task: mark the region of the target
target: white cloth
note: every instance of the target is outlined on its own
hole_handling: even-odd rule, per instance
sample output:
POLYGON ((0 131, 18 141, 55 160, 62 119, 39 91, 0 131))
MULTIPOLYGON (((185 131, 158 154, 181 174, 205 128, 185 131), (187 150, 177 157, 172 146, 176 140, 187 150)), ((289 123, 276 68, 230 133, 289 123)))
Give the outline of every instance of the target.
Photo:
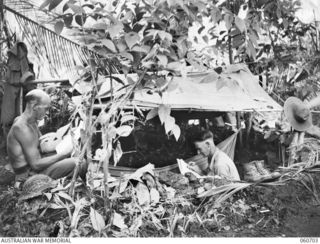
POLYGON ((214 174, 232 181, 240 181, 240 177, 237 169, 233 161, 224 152, 217 148, 213 156, 209 165, 210 173, 208 174, 214 174))

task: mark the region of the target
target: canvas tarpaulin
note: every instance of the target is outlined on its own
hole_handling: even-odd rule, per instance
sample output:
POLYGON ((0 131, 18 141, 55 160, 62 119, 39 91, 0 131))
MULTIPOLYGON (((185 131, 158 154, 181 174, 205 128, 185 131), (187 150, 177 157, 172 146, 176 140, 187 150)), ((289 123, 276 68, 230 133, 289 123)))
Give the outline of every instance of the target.
POLYGON ((132 103, 136 105, 151 107, 155 107, 160 104, 167 104, 173 109, 189 109, 201 111, 250 111, 254 110, 259 111, 281 111, 282 107, 273 100, 263 89, 259 84, 259 80, 243 65, 233 65, 227 67, 221 75, 213 72, 190 75, 185 78, 181 77, 174 77, 168 88, 169 92, 164 92, 162 97, 155 93, 151 95, 142 90, 136 93, 132 103), (175 86, 172 90, 170 86, 175 86))
MULTIPOLYGON (((160 104, 169 105, 172 110, 214 111, 281 111, 282 107, 269 96, 259 84, 258 78, 252 74, 248 68, 243 64, 231 65, 226 67, 220 75, 214 71, 203 73, 190 73, 185 77, 174 76, 168 85, 167 89, 162 94, 162 98, 157 92, 151 93, 144 89, 135 92, 133 100, 131 100, 131 105, 135 105, 140 107, 151 108, 156 107, 160 104)), ((110 80, 105 77, 99 93, 102 97, 110 88, 110 80)), ((138 79, 137 75, 133 74, 127 76, 134 81, 138 79)), ((125 81, 124 75, 114 75, 125 81)))

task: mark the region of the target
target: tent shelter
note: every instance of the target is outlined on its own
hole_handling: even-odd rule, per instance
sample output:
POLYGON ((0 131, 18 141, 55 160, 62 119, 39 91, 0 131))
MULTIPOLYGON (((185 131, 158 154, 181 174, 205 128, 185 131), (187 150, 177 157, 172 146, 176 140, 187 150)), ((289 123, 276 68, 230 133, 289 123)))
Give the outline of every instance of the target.
MULTIPOLYGON (((269 96, 266 92, 259 84, 258 78, 252 74, 245 64, 237 64, 228 66, 219 74, 214 71, 203 73, 189 73, 186 77, 178 76, 173 77, 169 83, 166 90, 163 92, 162 97, 157 93, 149 94, 147 90, 143 89, 136 92, 130 104, 148 109, 156 107, 160 104, 165 104, 170 106, 172 110, 212 111, 222 112, 241 111, 281 111, 282 107, 269 96)), ((101 97, 109 91, 110 87, 110 79, 108 78, 104 82, 99 92, 101 97)), ((135 81, 138 79, 137 75, 132 74, 128 77, 135 81)), ((128 80, 122 75, 113 75, 123 80, 128 80)))

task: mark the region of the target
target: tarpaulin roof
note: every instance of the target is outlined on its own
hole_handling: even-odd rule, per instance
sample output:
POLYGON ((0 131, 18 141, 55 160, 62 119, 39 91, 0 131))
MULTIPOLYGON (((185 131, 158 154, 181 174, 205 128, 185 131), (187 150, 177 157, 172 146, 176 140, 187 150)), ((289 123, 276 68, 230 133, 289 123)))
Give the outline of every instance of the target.
MULTIPOLYGON (((245 64, 237 64, 228 66, 219 74, 214 71, 203 73, 190 73, 185 77, 174 76, 161 96, 157 92, 151 93, 146 90, 140 90, 135 93, 130 105, 135 105, 140 107, 151 108, 156 107, 160 104, 165 104, 170 106, 172 110, 214 111, 281 111, 282 107, 269 96, 259 84, 258 78, 252 74, 245 64)), ((110 82, 104 82, 105 86, 100 88, 100 94, 107 90, 110 82)), ((131 74, 130 78, 135 81, 138 79, 137 75, 131 74)), ((125 76, 123 75, 114 75, 117 76, 125 76)))

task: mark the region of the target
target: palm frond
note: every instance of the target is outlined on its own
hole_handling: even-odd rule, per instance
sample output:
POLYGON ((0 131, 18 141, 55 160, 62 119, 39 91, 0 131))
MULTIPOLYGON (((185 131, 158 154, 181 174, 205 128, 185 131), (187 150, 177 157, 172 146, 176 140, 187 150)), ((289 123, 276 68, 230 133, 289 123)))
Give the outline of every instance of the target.
POLYGON ((225 185, 220 186, 206 191, 202 193, 197 196, 199 198, 205 197, 214 196, 221 194, 218 198, 217 201, 219 198, 219 202, 221 202, 228 198, 232 195, 238 191, 243 189, 252 185, 254 183, 238 182, 236 183, 232 183, 225 185))
POLYGON ((14 15, 20 28, 24 34, 25 40, 32 49, 42 64, 47 64, 50 68, 51 75, 56 76, 58 75, 60 70, 69 69, 77 65, 81 65, 85 66, 89 64, 89 60, 92 59, 97 63, 107 63, 107 68, 111 67, 112 70, 107 70, 107 73, 118 73, 116 68, 113 64, 109 65, 108 58, 101 55, 94 51, 89 49, 85 46, 81 46, 77 43, 63 36, 57 34, 53 31, 29 18, 19 13, 15 10, 5 5, 4 6, 5 9, 14 15))

